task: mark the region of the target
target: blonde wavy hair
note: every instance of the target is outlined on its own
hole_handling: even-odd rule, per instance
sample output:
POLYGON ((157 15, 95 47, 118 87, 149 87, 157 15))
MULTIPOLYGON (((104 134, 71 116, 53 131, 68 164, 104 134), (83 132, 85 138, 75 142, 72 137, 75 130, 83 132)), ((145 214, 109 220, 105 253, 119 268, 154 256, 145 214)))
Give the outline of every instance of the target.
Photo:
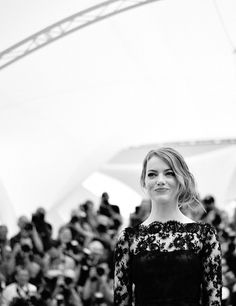
POLYGON ((145 181, 147 166, 147 162, 154 156, 159 158, 168 164, 174 173, 178 182, 178 188, 177 201, 179 206, 182 206, 186 204, 192 208, 196 207, 196 204, 202 206, 198 192, 196 187, 196 183, 194 177, 190 171, 182 155, 174 149, 169 147, 161 147, 157 149, 149 151, 144 159, 143 164, 140 180, 141 186, 145 189, 145 181))

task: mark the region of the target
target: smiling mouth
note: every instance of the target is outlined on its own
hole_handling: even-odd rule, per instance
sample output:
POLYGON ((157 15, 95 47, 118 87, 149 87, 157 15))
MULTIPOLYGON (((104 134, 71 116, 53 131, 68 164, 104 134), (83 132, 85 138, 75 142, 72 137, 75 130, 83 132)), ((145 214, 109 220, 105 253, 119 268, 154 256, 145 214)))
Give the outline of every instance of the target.
POLYGON ((167 188, 159 188, 154 190, 158 192, 159 191, 167 191, 169 189, 167 188))

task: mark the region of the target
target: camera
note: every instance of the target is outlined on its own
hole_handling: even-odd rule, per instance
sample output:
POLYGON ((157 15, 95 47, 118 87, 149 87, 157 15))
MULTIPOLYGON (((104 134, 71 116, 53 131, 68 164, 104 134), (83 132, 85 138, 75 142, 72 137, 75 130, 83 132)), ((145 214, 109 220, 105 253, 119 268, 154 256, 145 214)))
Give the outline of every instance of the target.
POLYGON ((26 298, 18 297, 14 297, 12 301, 10 302, 9 306, 38 306, 40 305, 40 301, 36 296, 32 295, 33 296, 29 296, 26 298))
POLYGON ((95 300, 95 303, 98 305, 104 303, 104 295, 100 292, 96 292, 94 296, 95 300))
POLYGON ((88 211, 92 209, 93 205, 93 202, 89 200, 86 201, 82 204, 80 206, 83 210, 83 211, 87 213, 88 211))
POLYGON ((96 272, 98 276, 103 276, 105 273, 105 269, 103 267, 99 266, 97 267, 96 268, 96 272))
POLYGON ((89 272, 92 265, 91 254, 92 254, 90 250, 86 248, 85 247, 82 251, 83 253, 83 257, 81 263, 81 269, 80 276, 78 281, 78 285, 83 287, 89 275, 89 272))
POLYGON ((69 288, 68 287, 69 284, 67 283, 66 285, 66 282, 69 282, 70 284, 74 281, 71 279, 67 278, 67 280, 64 279, 62 283, 58 285, 59 289, 58 295, 57 297, 57 301, 61 302, 61 303, 69 300, 69 298, 71 294, 71 289, 69 288))
POLYGON ((73 283, 73 279, 68 277, 65 277, 64 280, 66 286, 67 284, 67 286, 73 283))
POLYGON ((13 298, 9 305, 10 306, 30 306, 30 305, 29 301, 26 300, 22 298, 18 298, 17 297, 13 298))
POLYGON ((81 205, 82 209, 86 212, 89 210, 89 206, 85 201, 85 203, 81 205))
POLYGON ((73 240, 69 242, 66 244, 66 250, 69 251, 71 250, 74 254, 76 254, 80 253, 81 249, 79 243, 75 240, 73 240))
POLYGON ((32 231, 33 230, 33 226, 32 223, 28 222, 27 222, 24 227, 25 230, 28 231, 32 231))
POLYGON ((80 276, 78 282, 78 286, 79 286, 83 287, 89 275, 89 273, 90 267, 87 265, 83 264, 81 267, 80 276))
POLYGON ((99 233, 106 233, 108 228, 106 228, 108 227, 103 224, 98 224, 97 229, 99 233))
POLYGON ((27 244, 23 243, 22 245, 21 243, 21 250, 25 253, 29 253, 31 251, 31 247, 27 244))
POLYGON ((103 276, 105 273, 106 272, 104 268, 100 266, 97 266, 96 269, 96 275, 95 275, 90 278, 91 282, 94 282, 99 280, 99 277, 103 276))
POLYGON ((57 294, 56 297, 57 305, 60 306, 58 305, 63 305, 64 303, 64 298, 63 294, 57 294))

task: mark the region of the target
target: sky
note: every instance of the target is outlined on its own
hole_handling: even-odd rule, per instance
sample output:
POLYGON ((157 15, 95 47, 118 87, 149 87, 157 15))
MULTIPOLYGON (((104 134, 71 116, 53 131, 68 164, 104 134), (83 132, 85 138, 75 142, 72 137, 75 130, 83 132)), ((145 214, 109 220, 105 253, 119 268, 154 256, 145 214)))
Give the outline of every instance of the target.
MULTIPOLYGON (((36 206, 42 205, 53 211, 59 207, 68 207, 67 211, 77 203, 91 194, 81 184, 120 150, 133 146, 170 141, 235 138, 236 66, 236 55, 235 51, 236 39, 236 2, 232 0, 183 0, 177 1, 163 0, 154 2, 91 25, 41 49, 8 67, 0 71, 0 174, 2 202, 9 206, 9 214, 17 216, 26 211, 30 213, 36 206)), ((51 24, 99 2, 90 0, 71 1, 57 0, 46 1, 24 0, 0 1, 0 51, 51 24)))

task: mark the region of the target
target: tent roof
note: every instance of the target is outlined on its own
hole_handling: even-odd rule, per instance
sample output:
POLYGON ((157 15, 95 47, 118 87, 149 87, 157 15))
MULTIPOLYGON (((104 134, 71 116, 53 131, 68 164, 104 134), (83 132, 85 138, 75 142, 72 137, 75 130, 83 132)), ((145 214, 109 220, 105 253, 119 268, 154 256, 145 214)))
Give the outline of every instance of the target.
MULTIPOLYGON (((93 194, 81 185, 93 172, 98 170, 118 152, 128 147, 150 144, 202 139, 236 138, 235 121, 236 92, 235 87, 236 67, 235 63, 236 21, 235 17, 236 5, 235 0, 220 1, 204 0, 186 0, 174 1, 162 0, 123 13, 89 26, 45 47, 0 71, 0 159, 1 199, 4 204, 4 220, 15 222, 14 218, 26 212, 30 214, 39 205, 45 206, 54 215, 66 216, 65 211, 69 214, 69 209, 93 194)), ((101 2, 97 0, 71 0, 69 4, 64 0, 44 0, 40 1, 26 0, 8 0, 0 3, 1 36, 0 51, 49 25, 88 7, 101 2)))
POLYGON ((177 150, 186 158, 218 150, 234 146, 236 145, 236 139, 226 139, 218 140, 207 140, 175 142, 167 142, 155 144, 143 145, 129 148, 125 149, 118 153, 113 157, 109 160, 108 164, 121 164, 132 163, 134 164, 142 162, 143 159, 147 152, 154 149, 162 146, 171 147, 175 148, 177 150))

